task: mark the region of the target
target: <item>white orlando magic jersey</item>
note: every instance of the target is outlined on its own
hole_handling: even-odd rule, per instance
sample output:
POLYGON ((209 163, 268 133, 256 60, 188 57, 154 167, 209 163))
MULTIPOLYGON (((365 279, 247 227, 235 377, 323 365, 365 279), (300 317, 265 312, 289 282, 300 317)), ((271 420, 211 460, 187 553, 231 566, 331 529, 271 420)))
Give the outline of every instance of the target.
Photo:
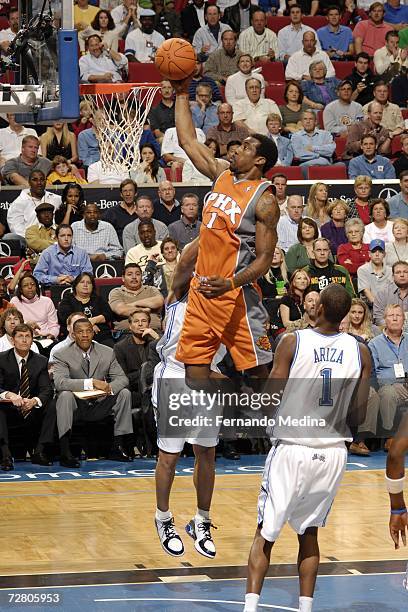
POLYGON ((346 421, 352 398, 361 375, 361 361, 358 340, 344 332, 333 335, 323 335, 312 329, 307 329, 294 332, 296 336, 296 348, 289 374, 271 433, 273 438, 296 444, 320 448, 338 445, 346 441, 352 441, 346 421))

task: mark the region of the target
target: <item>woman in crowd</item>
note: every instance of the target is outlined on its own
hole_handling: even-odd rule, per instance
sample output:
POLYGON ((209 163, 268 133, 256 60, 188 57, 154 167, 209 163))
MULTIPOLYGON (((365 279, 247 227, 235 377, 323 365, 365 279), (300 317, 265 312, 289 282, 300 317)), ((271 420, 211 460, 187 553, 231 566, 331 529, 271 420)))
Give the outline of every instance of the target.
POLYGON ((159 183, 162 181, 166 180, 166 175, 164 170, 159 163, 159 159, 155 150, 151 144, 144 144, 141 148, 141 163, 134 179, 138 185, 149 183, 159 183))
POLYGON ((77 141, 74 133, 69 131, 67 123, 59 122, 55 122, 52 126, 48 127, 45 133, 40 138, 41 151, 42 155, 52 161, 57 155, 65 157, 70 164, 75 164, 78 160, 77 141))
POLYGON ((304 95, 304 103, 314 110, 323 110, 326 105, 338 98, 336 89, 340 81, 335 77, 331 77, 327 78, 327 69, 325 65, 320 59, 312 62, 309 67, 310 80, 303 80, 301 83, 304 95))
POLYGON ((82 311, 92 324, 95 334, 95 340, 100 343, 113 347, 113 341, 109 324, 113 319, 113 314, 107 302, 97 295, 94 277, 88 273, 81 273, 72 283, 72 293, 67 291, 58 306, 58 319, 60 323, 62 335, 67 336, 66 321, 70 313, 82 311))
POLYGON ((369 176, 361 175, 355 178, 354 183, 355 198, 349 203, 349 210, 348 219, 357 218, 361 219, 364 225, 370 224, 370 211, 371 198, 372 180, 369 176))
POLYGON ((79 178, 73 173, 71 165, 65 157, 57 155, 54 158, 52 162, 51 172, 47 177, 47 185, 72 183, 85 184, 88 182, 85 179, 79 176, 79 178))
MULTIPOLYGON (((13 348, 12 336, 12 332, 17 325, 24 323, 24 319, 22 313, 16 308, 13 306, 3 312, 0 316, 0 352, 3 352, 13 348)), ((31 348, 35 353, 39 353, 37 345, 33 341, 31 348)))
POLYGON ((284 253, 278 246, 275 249, 271 267, 266 274, 257 281, 262 293, 262 301, 269 315, 270 331, 272 336, 281 329, 282 323, 279 314, 279 307, 282 299, 287 293, 288 277, 284 253))
POLYGON ((20 278, 16 291, 16 295, 11 299, 11 303, 22 313, 25 322, 33 328, 34 338, 39 338, 55 340, 58 337, 60 328, 58 322, 57 313, 52 300, 48 297, 41 295, 39 284, 36 278, 32 274, 28 274, 20 278))
POLYGON ((337 255, 338 247, 342 244, 347 243, 347 237, 345 231, 345 220, 349 212, 349 208, 345 200, 337 199, 330 203, 327 209, 330 219, 331 220, 320 227, 321 235, 329 240, 332 253, 334 257, 337 255))
POLYGON ((71 124, 72 129, 77 139, 79 134, 79 133, 86 129, 89 129, 93 127, 93 123, 89 120, 92 116, 92 110, 88 101, 82 100, 84 101, 80 102, 79 109, 80 114, 79 119, 71 124))
POLYGON ((317 224, 313 219, 306 217, 300 219, 298 226, 297 236, 298 242, 290 247, 287 252, 285 257, 288 273, 291 274, 297 269, 302 268, 310 264, 310 260, 313 259, 313 243, 315 239, 319 237, 319 230, 317 224))
POLYGON ((367 225, 366 225, 363 238, 364 243, 368 244, 375 239, 381 239, 386 243, 394 241, 394 236, 392 230, 393 226, 393 222, 388 220, 390 213, 389 206, 386 200, 381 198, 373 199, 370 205, 370 217, 373 221, 367 225))
POLYGON ((84 192, 81 186, 77 184, 70 183, 64 187, 61 198, 62 200, 61 206, 55 211, 55 221, 56 225, 63 224, 71 224, 76 221, 80 221, 83 219, 84 203, 84 192))
POLYGON ((159 289, 163 296, 166 297, 171 289, 175 270, 179 256, 179 246, 178 241, 170 237, 164 238, 159 248, 165 261, 161 266, 157 264, 158 255, 151 255, 148 260, 143 276, 143 284, 145 285, 154 286, 159 289))
POLYGON ((306 205, 305 215, 315 220, 319 227, 330 220, 328 213, 328 188, 326 184, 321 182, 317 182, 311 186, 306 205))
POLYGON ((85 53, 85 45, 88 38, 93 35, 99 35, 102 39, 105 49, 112 49, 118 53, 118 41, 127 26, 123 23, 115 27, 115 23, 109 11, 105 10, 99 10, 90 25, 78 33, 78 42, 81 53, 85 53))
POLYGON ((303 92, 298 82, 292 80, 287 83, 285 88, 284 95, 285 105, 278 106, 282 117, 282 129, 283 133, 290 134, 295 132, 303 128, 301 121, 301 116, 302 112, 309 109, 309 108, 303 99, 303 92))
MULTIPOLYGON (((182 177, 182 181, 188 183, 194 184, 198 184, 203 183, 208 184, 209 180, 208 178, 197 170, 190 160, 188 160, 183 164, 182 177)), ((213 154, 216 159, 221 159, 220 150, 218 143, 215 139, 209 138, 204 143, 210 150, 213 154)))
POLYGON ((361 337, 365 342, 369 342, 372 338, 380 333, 380 329, 372 323, 370 312, 367 304, 361 298, 354 298, 349 312, 349 322, 348 333, 361 337))
POLYGON ((279 308, 279 313, 282 323, 282 327, 285 329, 290 322, 300 319, 303 314, 303 300, 304 294, 310 283, 310 278, 305 270, 296 270, 292 275, 289 282, 288 294, 282 298, 279 308))
POLYGON ((359 218, 353 218, 346 221, 345 226, 345 232, 348 240, 345 244, 341 244, 338 248, 337 255, 337 260, 339 264, 346 268, 352 277, 356 278, 358 268, 362 265, 370 260, 369 255, 369 245, 363 243, 363 236, 365 227, 363 221, 359 218))
POLYGON ((394 218, 392 230, 395 241, 387 243, 385 249, 386 257, 385 264, 390 267, 397 261, 408 261, 408 220, 401 218, 394 218))

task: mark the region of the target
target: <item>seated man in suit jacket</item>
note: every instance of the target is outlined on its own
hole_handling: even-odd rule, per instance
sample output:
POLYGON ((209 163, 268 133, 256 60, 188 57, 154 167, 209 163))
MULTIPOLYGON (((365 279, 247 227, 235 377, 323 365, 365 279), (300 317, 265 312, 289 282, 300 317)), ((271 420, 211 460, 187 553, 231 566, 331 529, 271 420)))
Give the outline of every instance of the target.
POLYGON ((128 389, 129 381, 116 359, 112 348, 93 342, 94 332, 90 321, 85 318, 76 321, 73 326, 74 343, 56 352, 54 356, 53 374, 55 387, 58 393, 56 405, 58 430, 61 450, 60 464, 65 467, 75 468, 80 466, 79 461, 70 452, 69 441, 74 415, 82 420, 89 421, 100 420, 113 413, 115 418, 114 433, 114 447, 109 459, 120 461, 129 461, 130 457, 124 450, 124 436, 133 433, 131 407, 131 394, 128 389), (77 399, 73 392, 101 390, 106 395, 90 400, 77 399))
POLYGON ((56 420, 55 404, 52 386, 48 373, 46 358, 30 350, 33 339, 33 332, 31 327, 25 324, 19 324, 13 330, 11 335, 14 347, 0 354, 0 397, 2 401, 0 405, 0 442, 2 453, 1 470, 6 471, 13 470, 14 466, 8 443, 8 420, 17 418, 23 425, 32 430, 42 421, 40 435, 34 452, 31 457, 32 463, 40 465, 53 465, 44 452, 45 445, 53 443, 56 420))

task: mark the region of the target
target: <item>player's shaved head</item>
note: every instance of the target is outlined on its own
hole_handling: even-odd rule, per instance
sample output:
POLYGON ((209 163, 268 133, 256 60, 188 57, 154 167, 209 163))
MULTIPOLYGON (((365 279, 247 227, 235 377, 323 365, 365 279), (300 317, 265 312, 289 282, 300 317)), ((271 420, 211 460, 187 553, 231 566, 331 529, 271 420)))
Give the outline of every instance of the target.
POLYGON ((277 161, 278 157, 278 153, 277 148, 273 139, 268 138, 262 134, 256 133, 251 136, 260 143, 257 147, 257 155, 265 157, 265 163, 263 167, 263 174, 264 174, 273 167, 274 167, 277 161))
POLYGON ((320 305, 323 307, 324 317, 329 323, 336 324, 340 323, 348 313, 351 307, 352 299, 348 292, 342 285, 336 284, 331 284, 320 293, 320 305))

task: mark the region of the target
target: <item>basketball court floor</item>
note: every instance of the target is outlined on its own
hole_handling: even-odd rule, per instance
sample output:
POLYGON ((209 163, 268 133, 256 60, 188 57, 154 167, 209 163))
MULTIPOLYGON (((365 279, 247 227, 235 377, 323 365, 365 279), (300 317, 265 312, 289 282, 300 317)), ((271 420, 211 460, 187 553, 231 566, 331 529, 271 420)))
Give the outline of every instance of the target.
MULTIPOLYGON (((138 460, 126 465, 100 461, 83 461, 81 469, 68 471, 58 466, 43 468, 26 463, 16 463, 16 471, 0 474, 0 542, 0 610, 57 610, 65 612, 111 611, 230 612, 243 610, 247 558, 256 524, 256 503, 265 456, 245 456, 238 462, 218 460, 212 520, 218 529, 213 532, 218 555, 213 562, 195 552, 192 540, 182 531, 196 509, 192 479, 192 458, 181 459, 175 480, 171 507, 186 548, 186 554, 180 558, 170 557, 161 549, 154 526, 154 460, 138 460)), ((315 597, 314 612, 408 612, 408 592, 402 586, 408 550, 395 551, 388 535, 388 500, 384 485, 385 453, 379 452, 368 458, 349 457, 348 469, 337 497, 327 527, 320 532, 321 564, 315 597)), ((273 560, 261 598, 260 610, 296 611, 298 602, 298 585, 296 575, 297 538, 290 529, 285 529, 273 552, 273 560)))

